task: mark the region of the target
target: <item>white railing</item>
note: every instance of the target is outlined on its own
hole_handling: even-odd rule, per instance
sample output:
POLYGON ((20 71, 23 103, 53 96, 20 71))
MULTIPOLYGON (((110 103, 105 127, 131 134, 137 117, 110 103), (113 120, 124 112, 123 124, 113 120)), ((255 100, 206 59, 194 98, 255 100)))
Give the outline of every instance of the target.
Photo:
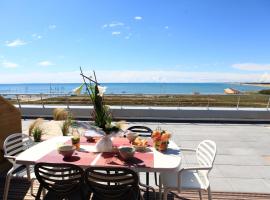
MULTIPOLYGON (((131 98, 141 97, 140 102, 136 101, 136 106, 150 106, 151 107, 155 106, 176 107, 179 109, 186 107, 201 107, 208 110, 212 107, 220 107, 233 108, 237 110, 241 107, 256 108, 256 107, 265 108, 268 112, 270 103, 270 95, 250 95, 246 94, 228 95, 221 94, 211 95, 202 95, 204 94, 197 95, 181 94, 177 95, 159 94, 155 95, 151 94, 109 94, 108 97, 113 97, 117 96, 117 101, 113 101, 115 102, 109 105, 117 105, 121 107, 127 106, 135 106, 130 103, 124 103, 127 97, 131 98), (146 99, 152 96, 152 97, 156 96, 165 98, 171 95, 173 99, 165 101, 155 102, 156 101, 150 102, 146 99), (221 102, 217 101, 213 101, 213 99, 224 100, 221 102), (203 98, 203 101, 195 101, 201 98, 203 98), (160 105, 156 105, 155 103, 160 103, 160 105), (255 100, 251 101, 253 97, 255 100), (168 105, 165 105, 167 101, 168 105), (256 100, 257 96, 259 99, 256 100), (191 99, 189 102, 189 97, 191 99), (113 104, 116 102, 118 104, 113 104), (247 102, 245 101, 250 100, 247 102), (173 104, 170 103, 173 102, 173 104)), ((13 104, 17 104, 20 110, 23 104, 31 104, 40 105, 44 108, 48 105, 54 104, 58 104, 65 105, 68 109, 70 105, 85 105, 85 103, 78 103, 70 102, 71 98, 77 95, 58 93, 42 93, 38 94, 34 93, 0 93, 0 95, 10 100, 13 104), (59 97, 64 98, 64 101, 58 102, 54 101, 54 97, 59 97)), ((87 97, 87 95, 80 95, 80 97, 87 97)), ((90 100, 88 105, 91 103, 90 100)))

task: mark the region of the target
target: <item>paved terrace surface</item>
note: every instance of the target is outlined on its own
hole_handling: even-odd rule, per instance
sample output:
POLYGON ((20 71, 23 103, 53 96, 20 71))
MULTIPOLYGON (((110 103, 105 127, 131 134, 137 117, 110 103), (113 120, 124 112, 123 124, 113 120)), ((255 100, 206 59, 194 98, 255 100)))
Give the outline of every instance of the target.
MULTIPOLYGON (((173 136, 173 140, 181 147, 190 148, 195 148, 199 142, 205 139, 209 139, 214 140, 217 144, 218 151, 214 167, 210 174, 210 179, 212 191, 227 192, 243 192, 266 193, 270 193, 270 125, 242 124, 211 124, 189 123, 129 123, 130 126, 135 124, 146 125, 154 129, 158 126, 171 132, 173 136)), ((194 165, 195 161, 193 155, 185 154, 185 164, 194 165)), ((23 131, 27 132, 31 120, 23 120, 23 131)), ((151 182, 153 184, 153 176, 151 182)), ((146 180, 143 177, 142 180, 146 180)))

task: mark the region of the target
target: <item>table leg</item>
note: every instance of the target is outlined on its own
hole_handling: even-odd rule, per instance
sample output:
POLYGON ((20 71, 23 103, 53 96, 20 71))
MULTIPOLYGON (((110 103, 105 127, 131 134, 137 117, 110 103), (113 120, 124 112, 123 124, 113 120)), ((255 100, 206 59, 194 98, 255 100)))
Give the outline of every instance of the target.
MULTIPOLYGON (((146 185, 149 186, 149 172, 146 172, 146 185)), ((149 189, 147 186, 146 193, 146 199, 149 200, 149 189)))

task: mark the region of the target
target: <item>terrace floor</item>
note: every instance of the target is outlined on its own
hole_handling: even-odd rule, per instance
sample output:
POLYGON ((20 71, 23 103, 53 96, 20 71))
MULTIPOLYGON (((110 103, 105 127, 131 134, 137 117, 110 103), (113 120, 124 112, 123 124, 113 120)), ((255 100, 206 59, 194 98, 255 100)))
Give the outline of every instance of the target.
MULTIPOLYGON (((210 179, 212 191, 222 192, 259 193, 266 193, 270 194, 270 150, 269 146, 270 142, 270 125, 256 124, 209 124, 187 123, 133 123, 133 122, 128 125, 140 124, 144 124, 154 129, 158 126, 171 132, 173 136, 173 140, 181 147, 189 148, 196 147, 201 140, 208 139, 214 140, 217 144, 218 151, 214 167, 210 174, 210 179)), ((195 163, 192 155, 185 154, 184 160, 184 164, 193 165, 195 163)), ((27 132, 31 120, 23 120, 23 131, 27 132)))
MULTIPOLYGON (((36 196, 32 196, 30 190, 30 183, 26 181, 18 179, 13 179, 11 182, 8 200, 34 200, 36 196)), ((212 196, 213 200, 248 200, 246 199, 255 200, 269 200, 270 198, 270 194, 245 193, 241 193, 221 192, 212 192, 212 196)), ((181 198, 184 200, 199 200, 199 197, 197 192, 193 191, 187 191, 189 192, 185 192, 181 193, 181 198)), ((2 197, 4 185, 4 179, 0 177, 0 200, 2 200, 2 197)), ((34 195, 36 194, 38 189, 39 185, 36 181, 34 187, 34 195)), ((170 193, 168 196, 168 200, 178 199, 180 198, 174 198, 170 193)), ((203 200, 207 200, 207 195, 204 191, 203 196, 203 200)), ((150 200, 154 199, 155 198, 151 198, 153 194, 150 193, 150 200)), ((156 195, 158 196, 157 192, 156 195)))

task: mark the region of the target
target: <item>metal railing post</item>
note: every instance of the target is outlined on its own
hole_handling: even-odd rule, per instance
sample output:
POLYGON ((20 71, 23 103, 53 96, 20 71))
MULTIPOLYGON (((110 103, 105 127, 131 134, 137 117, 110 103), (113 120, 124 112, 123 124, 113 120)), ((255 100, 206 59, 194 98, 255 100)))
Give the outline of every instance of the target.
POLYGON ((210 100, 209 96, 207 96, 208 103, 207 104, 207 110, 209 110, 210 100))
POLYGON ((269 96, 267 105, 266 110, 268 111, 269 110, 270 98, 269 96))
POLYGON ((16 95, 16 97, 20 111, 21 111, 21 105, 20 101, 18 97, 18 95, 16 95))
POLYGON ((122 109, 122 98, 120 94, 118 95, 119 99, 119 105, 118 105, 116 100, 116 104, 114 105, 119 106, 120 106, 120 109, 122 109))
POLYGON ((41 103, 42 103, 42 107, 45 108, 42 96, 42 93, 40 93, 41 103))
POLYGON ((239 108, 240 100, 240 96, 238 96, 237 107, 237 111, 239 108))
POLYGON ((178 106, 178 110, 181 110, 181 102, 179 97, 178 106))
POLYGON ((67 106, 68 111, 70 108, 69 104, 69 100, 68 95, 65 95, 67 106))

